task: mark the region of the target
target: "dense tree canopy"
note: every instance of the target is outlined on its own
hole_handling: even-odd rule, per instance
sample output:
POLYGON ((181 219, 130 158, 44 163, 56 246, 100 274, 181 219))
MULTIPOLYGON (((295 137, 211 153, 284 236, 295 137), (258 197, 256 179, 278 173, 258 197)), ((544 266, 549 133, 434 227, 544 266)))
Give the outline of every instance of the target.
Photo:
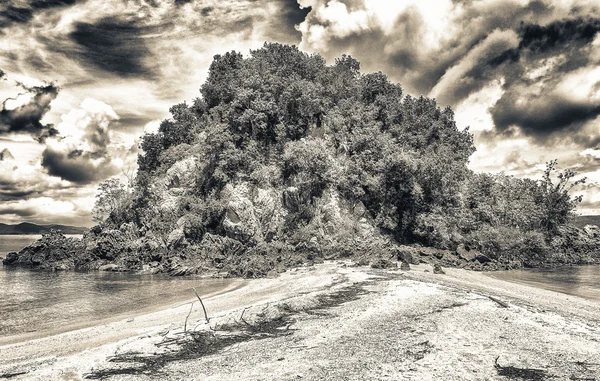
POLYGON ((518 179, 504 175, 474 174, 467 167, 468 159, 475 150, 469 129, 458 130, 452 109, 439 107, 434 99, 405 95, 400 85, 393 83, 382 72, 361 74, 359 62, 345 54, 329 67, 320 55, 303 53, 294 46, 267 43, 246 58, 235 52, 215 56, 206 81, 200 88, 201 96, 190 105, 183 103, 171 107, 172 118, 162 121, 157 134, 146 134, 142 139, 136 187, 133 191, 136 224, 166 237, 170 227, 184 225, 186 238, 199 243, 207 233, 226 236, 254 245, 263 239, 286 241, 309 229, 316 237, 326 220, 321 210, 326 194, 338 194, 344 205, 362 205, 378 233, 392 237, 398 242, 419 242, 440 247, 449 247, 479 239, 493 228, 516 229, 519 233, 536 232, 549 239, 566 223, 579 200, 568 195, 573 172, 559 173, 557 185, 550 179, 557 163, 550 163, 543 180, 518 179), (265 235, 231 233, 224 224, 227 219, 232 227, 240 217, 231 208, 231 188, 248 183, 252 191, 271 189, 281 195, 284 224, 265 235), (189 184, 174 197, 166 198, 163 193, 183 181, 189 184), (186 165, 185 180, 174 173, 186 165), (161 188, 163 179, 172 179, 161 188))

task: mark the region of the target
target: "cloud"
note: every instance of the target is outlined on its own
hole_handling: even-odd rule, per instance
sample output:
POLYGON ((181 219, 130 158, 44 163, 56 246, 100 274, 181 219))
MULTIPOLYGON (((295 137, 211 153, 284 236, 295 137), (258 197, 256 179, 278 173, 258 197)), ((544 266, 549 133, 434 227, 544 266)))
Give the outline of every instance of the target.
POLYGON ((585 19, 580 17, 573 19, 558 20, 546 25, 530 24, 522 25, 519 29, 520 41, 519 46, 506 51, 490 60, 490 64, 497 65, 507 60, 518 61, 521 55, 521 51, 526 50, 538 54, 557 49, 564 50, 566 45, 570 45, 570 49, 577 48, 593 41, 595 36, 600 29, 600 19, 589 18, 585 19))
POLYGON ((492 33, 472 48, 465 56, 455 63, 455 65, 448 69, 431 91, 431 95, 435 97, 441 104, 456 104, 466 98, 471 94, 481 89, 491 81, 497 78, 496 74, 487 69, 487 62, 490 56, 496 56, 501 52, 506 51, 508 47, 519 45, 517 34, 511 30, 501 31, 495 29, 492 33))
POLYGON ((42 119, 49 110, 51 102, 58 96, 59 88, 52 84, 30 87, 19 83, 19 86, 25 91, 12 98, 5 99, 2 104, 2 110, 0 110, 0 134, 17 133, 28 133, 41 138, 53 135, 55 132, 52 125, 42 123, 42 119))
POLYGON ((83 101, 78 109, 71 110, 68 114, 62 115, 62 122, 56 126, 59 135, 46 140, 46 148, 42 154, 41 165, 47 170, 48 174, 72 182, 80 184, 87 184, 104 179, 118 172, 118 168, 113 165, 109 149, 111 138, 109 127, 112 121, 119 118, 109 105, 93 99, 88 98, 83 101))
POLYGON ((157 68, 151 61, 152 54, 147 44, 162 27, 148 27, 140 25, 136 18, 114 17, 105 17, 93 23, 81 22, 75 23, 74 29, 68 36, 77 46, 75 53, 79 55, 82 61, 104 71, 123 77, 143 77, 151 79, 156 77, 157 68))
POLYGON ((73 225, 91 225, 88 216, 90 211, 86 205, 93 205, 93 197, 78 197, 73 194, 71 200, 62 200, 51 197, 37 197, 24 200, 17 200, 0 203, 0 219, 7 223, 19 223, 25 221, 42 224, 55 223, 59 223, 73 225))
POLYGON ((24 4, 17 2, 17 5, 14 5, 15 1, 9 0, 4 5, 0 5, 0 27, 5 27, 13 23, 26 23, 32 20, 36 12, 52 8, 74 5, 78 0, 34 0, 24 4))

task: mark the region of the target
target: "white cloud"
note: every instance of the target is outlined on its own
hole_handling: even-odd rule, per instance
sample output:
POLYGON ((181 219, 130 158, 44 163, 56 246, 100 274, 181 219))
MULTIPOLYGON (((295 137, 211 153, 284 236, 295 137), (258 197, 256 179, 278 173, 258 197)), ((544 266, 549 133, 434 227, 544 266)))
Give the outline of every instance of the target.
POLYGON ((144 133, 153 134, 157 132, 158 132, 160 126, 161 120, 154 120, 152 121, 147 123, 144 127, 143 131, 144 133))
POLYGON ((585 149, 585 150, 580 152, 579 154, 582 156, 586 156, 588 155, 598 159, 600 159, 600 150, 596 149, 594 149, 588 148, 590 149, 585 149))
POLYGON ((455 117, 458 128, 463 129, 469 125, 471 131, 490 131, 494 129, 494 124, 489 110, 500 98, 504 92, 503 87, 504 81, 500 79, 493 81, 488 85, 477 92, 473 93, 465 100, 458 104, 455 111, 455 117))

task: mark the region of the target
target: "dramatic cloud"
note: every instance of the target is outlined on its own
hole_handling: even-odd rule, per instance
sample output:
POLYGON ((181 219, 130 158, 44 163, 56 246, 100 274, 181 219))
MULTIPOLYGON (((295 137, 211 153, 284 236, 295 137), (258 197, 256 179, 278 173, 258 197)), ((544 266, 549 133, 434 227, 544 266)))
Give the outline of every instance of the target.
MULTIPOLYGON (((362 68, 368 71, 383 71, 402 84, 408 94, 434 96, 442 106, 451 105, 456 111, 457 124, 462 128, 468 126, 475 132, 475 143, 478 149, 471 159, 471 168, 480 171, 505 172, 518 176, 541 177, 545 162, 558 157, 561 167, 570 167, 589 177, 600 171, 600 163, 590 155, 581 156, 580 152, 596 152, 600 144, 600 3, 586 0, 558 1, 546 0, 502 1, 488 0, 470 1, 434 0, 392 2, 357 0, 298 0, 302 6, 311 7, 311 11, 299 28, 302 33, 301 49, 322 53, 330 61, 344 52, 360 59, 362 68)), ((582 208, 589 208, 591 204, 583 203, 582 208)))
POLYGON ((78 1, 76 0, 45 0, 19 1, 9 0, 0 6, 0 28, 5 27, 13 23, 27 23, 33 18, 36 12, 47 9, 72 5, 78 1))
POLYGON ((88 98, 83 101, 79 109, 75 109, 62 117, 62 121, 57 127, 59 135, 46 140, 46 148, 42 155, 42 166, 47 170, 49 174, 74 183, 85 184, 104 179, 114 174, 118 173, 118 169, 112 164, 112 159, 108 149, 111 140, 109 128, 111 121, 118 119, 118 117, 110 106, 104 103, 88 98))
POLYGON ((82 22, 74 24, 74 30, 68 35, 78 46, 77 52, 83 61, 107 72, 125 77, 134 76, 146 77, 152 79, 155 75, 157 69, 150 63, 152 55, 147 45, 148 37, 160 32, 154 28, 145 27, 137 25, 137 20, 133 19, 106 17, 92 24, 82 22))
MULTIPOLYGON (((403 1, 367 0, 85 0, 11 0, 0 3, 0 135, 0 150, 7 145, 17 158, 18 176, 0 175, 0 198, 24 210, 27 203, 13 204, 18 201, 45 197, 73 203, 75 216, 88 208, 74 203, 92 200, 97 182, 135 165, 138 139, 144 130, 151 131, 168 115, 170 105, 197 97, 214 55, 235 49, 245 54, 268 41, 296 44, 304 51, 321 53, 329 62, 345 53, 360 60, 363 71, 382 71, 403 86, 407 93, 436 97, 440 106, 453 106, 459 127, 471 126, 478 150, 469 164, 475 170, 502 171, 519 176, 540 176, 544 162, 558 157, 560 167, 569 166, 600 183, 600 164, 595 154, 600 148, 600 6, 595 0, 407 0, 403 1), (28 159, 12 148, 27 145, 28 159)), ((0 162, 0 170, 9 172, 8 164, 0 162)), ((592 187, 580 191, 596 194, 592 187)))
POLYGON ((74 193, 69 195, 70 200, 60 200, 58 196, 50 197, 38 197, 27 199, 11 201, 0 203, 0 219, 6 223, 19 223, 25 221, 41 224, 53 223, 53 221, 59 221, 60 223, 72 225, 84 225, 89 226, 87 215, 91 212, 87 207, 88 204, 93 205, 93 196, 88 195, 79 197, 74 193))
POLYGON ((55 132, 51 124, 43 124, 41 121, 44 116, 50 109, 50 103, 58 96, 58 88, 54 85, 50 85, 30 87, 20 84, 25 92, 19 93, 16 97, 5 99, 2 104, 2 110, 0 110, 0 134, 25 132, 39 137, 52 136, 55 132))

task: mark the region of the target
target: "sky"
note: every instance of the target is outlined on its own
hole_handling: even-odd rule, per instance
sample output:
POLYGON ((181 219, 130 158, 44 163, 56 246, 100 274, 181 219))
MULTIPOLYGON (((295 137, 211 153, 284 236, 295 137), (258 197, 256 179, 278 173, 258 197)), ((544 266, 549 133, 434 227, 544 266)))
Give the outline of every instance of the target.
POLYGON ((575 193, 585 195, 578 211, 583 214, 600 214, 600 1, 594 0, 242 0, 4 0, 0 4, 0 151, 7 149, 13 155, 0 155, 0 223, 36 222, 91 226, 91 213, 98 184, 114 175, 124 178, 135 172, 139 138, 145 132, 155 132, 161 120, 169 117, 169 106, 196 98, 214 55, 234 50, 247 54, 267 41, 294 44, 304 51, 323 55, 329 64, 344 53, 359 59, 363 72, 383 71, 409 94, 435 97, 441 107, 451 106, 455 111, 458 128, 470 128, 477 150, 469 162, 470 169, 540 179, 546 162, 556 158, 560 169, 571 168, 588 179, 575 193))

